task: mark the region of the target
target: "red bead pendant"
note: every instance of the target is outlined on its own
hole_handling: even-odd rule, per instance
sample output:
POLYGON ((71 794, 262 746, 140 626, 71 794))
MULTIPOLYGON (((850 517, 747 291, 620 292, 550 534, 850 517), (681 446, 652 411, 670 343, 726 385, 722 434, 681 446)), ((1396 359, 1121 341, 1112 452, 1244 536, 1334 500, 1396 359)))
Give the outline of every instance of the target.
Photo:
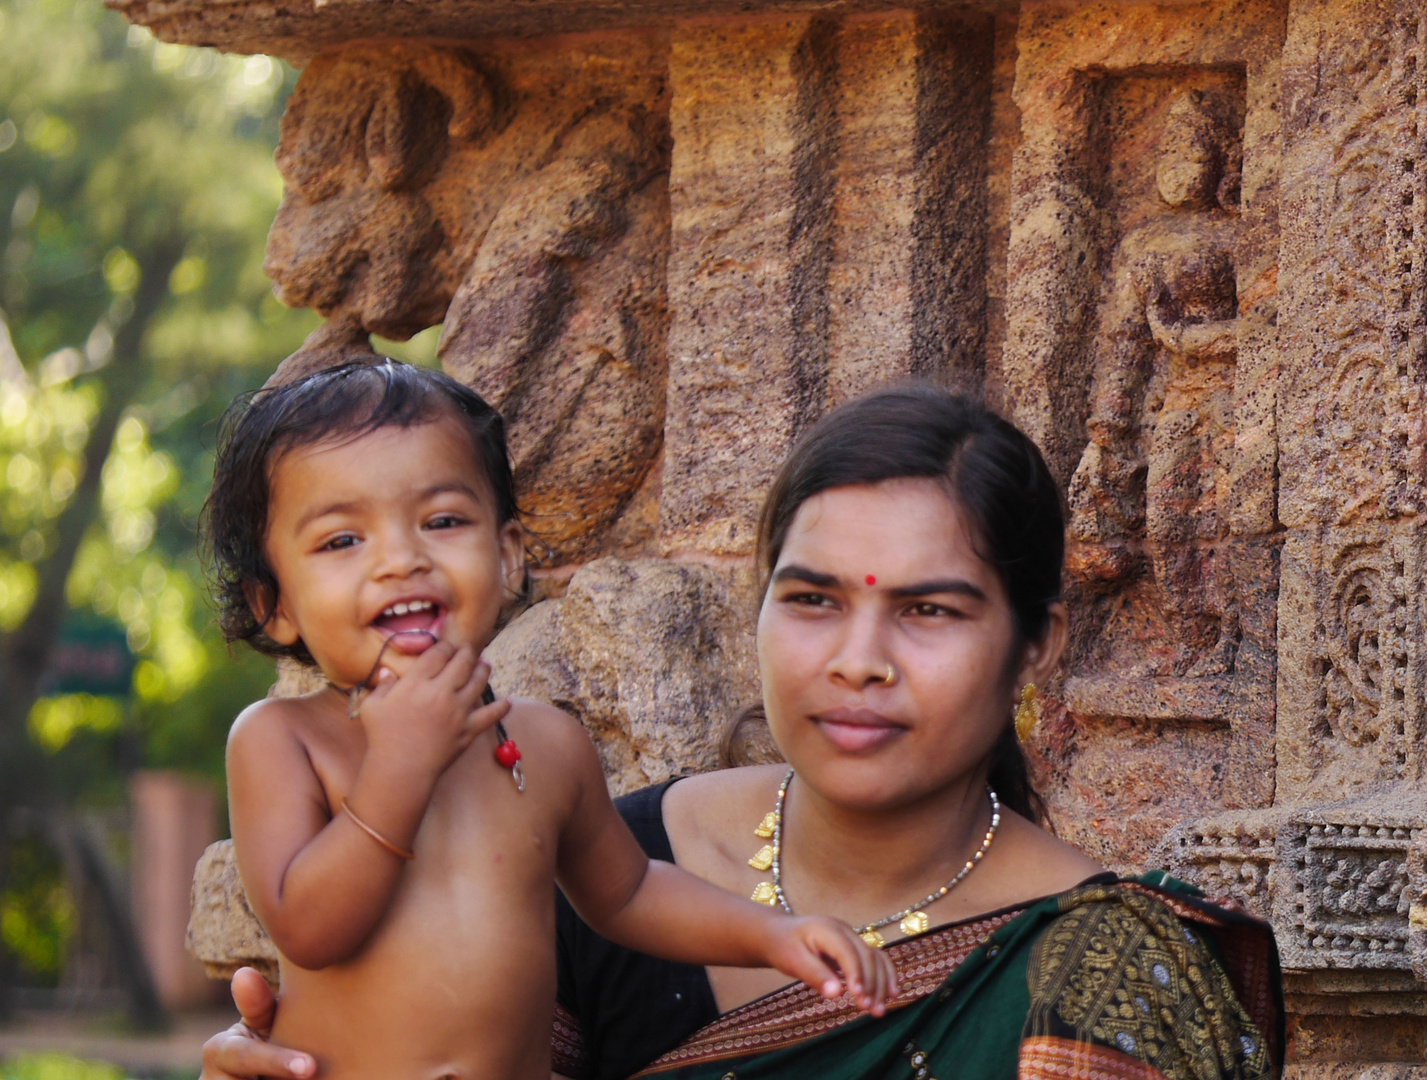
POLYGON ((507 739, 498 745, 495 751, 495 758, 503 768, 513 768, 522 757, 521 753, 513 739, 507 739))

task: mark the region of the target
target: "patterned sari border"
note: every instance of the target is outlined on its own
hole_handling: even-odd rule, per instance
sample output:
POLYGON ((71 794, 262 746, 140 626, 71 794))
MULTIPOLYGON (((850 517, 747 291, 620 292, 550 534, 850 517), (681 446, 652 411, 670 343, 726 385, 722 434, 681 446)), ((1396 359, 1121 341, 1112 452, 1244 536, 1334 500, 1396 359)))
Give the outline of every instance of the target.
MULTIPOLYGON (((635 1075, 643 1078, 675 1067, 701 1064, 781 1049, 824 1034, 865 1015, 855 1003, 845 997, 829 1001, 804 984, 793 984, 723 1015, 635 1075)), ((892 943, 885 950, 897 969, 899 994, 887 1004, 890 1010, 904 1006, 934 993, 963 961, 994 932, 1022 914, 1025 908, 1016 908, 982 919, 892 943)))
POLYGON ((1059 1037, 1042 1035, 1027 1038, 1022 1042, 1016 1080, 1167 1080, 1162 1072, 1150 1065, 1110 1048, 1059 1037))

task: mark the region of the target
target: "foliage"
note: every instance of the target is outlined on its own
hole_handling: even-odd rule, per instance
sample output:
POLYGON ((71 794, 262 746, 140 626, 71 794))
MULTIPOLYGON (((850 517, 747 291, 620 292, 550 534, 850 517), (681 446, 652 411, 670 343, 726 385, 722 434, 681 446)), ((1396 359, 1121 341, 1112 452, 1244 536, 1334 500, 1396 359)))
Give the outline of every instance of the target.
MULTIPOLYGON (((268 57, 236 57, 161 43, 92 0, 0 0, 0 633, 14 631, 32 617, 44 561, 63 549, 65 514, 81 485, 92 432, 108 401, 129 401, 103 464, 100 500, 64 579, 68 611, 117 624, 136 658, 131 693, 122 699, 81 694, 41 697, 29 715, 29 737, 44 753, 50 790, 62 799, 105 802, 122 797, 126 772, 137 766, 181 767, 221 779, 223 738, 238 708, 265 692, 272 671, 255 657, 229 656, 210 623, 192 529, 211 477, 211 450, 217 418, 234 394, 255 387, 316 323, 311 313, 287 311, 274 298, 261 269, 264 239, 282 190, 272 159, 280 113, 296 75, 268 57), (150 318, 136 302, 146 277, 166 287, 150 318), (141 331, 134 355, 121 355, 125 329, 141 331)), ((63 901, 53 897, 48 925, 17 890, 24 873, 18 848, 9 861, 10 886, 0 899, 5 925, 8 950, 38 959, 51 930, 63 936, 63 901)))
POLYGON ((10 852, 8 888, 0 898, 0 940, 31 981, 53 985, 60 976, 66 941, 73 929, 75 914, 73 905, 65 889, 59 860, 49 847, 32 839, 14 846, 10 852))
POLYGON ((0 1080, 124 1080, 125 1072, 115 1066, 105 1063, 88 1061, 57 1053, 42 1053, 17 1055, 0 1063, 0 1080))

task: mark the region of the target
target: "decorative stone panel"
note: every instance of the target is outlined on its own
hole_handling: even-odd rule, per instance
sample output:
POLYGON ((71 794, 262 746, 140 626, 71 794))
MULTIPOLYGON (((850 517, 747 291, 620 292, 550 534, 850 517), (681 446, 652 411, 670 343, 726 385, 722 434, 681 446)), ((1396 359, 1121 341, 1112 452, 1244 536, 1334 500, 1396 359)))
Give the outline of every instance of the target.
POLYGON ((1279 56, 1285 28, 1282 4, 1226 2, 1170 7, 1113 4, 1031 7, 1021 12, 1015 99, 1021 110, 1021 143, 1013 163, 1006 341, 1000 369, 1011 414, 1037 438, 1068 490, 1070 599, 1075 618, 1062 695, 1077 737, 1056 770, 1067 784, 1052 802, 1069 836, 1121 864, 1138 862, 1174 823, 1225 807, 1267 806, 1271 803, 1278 564, 1275 418, 1279 56), (1107 786, 1108 775, 1146 768, 1153 757, 1158 782, 1107 786))

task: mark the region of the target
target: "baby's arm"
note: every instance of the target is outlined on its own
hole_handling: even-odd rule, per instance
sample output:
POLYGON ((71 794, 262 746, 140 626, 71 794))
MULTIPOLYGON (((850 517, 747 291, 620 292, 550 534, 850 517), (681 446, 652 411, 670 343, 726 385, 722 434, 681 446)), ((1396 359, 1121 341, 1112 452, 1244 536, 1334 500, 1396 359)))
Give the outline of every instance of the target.
MULTIPOLYGON (((296 731, 311 701, 268 700, 251 707, 236 721, 228 743, 227 764, 231 820, 235 849, 249 902, 283 955, 302 968, 319 969, 354 956, 384 915, 400 878, 403 860, 377 842, 336 806, 331 806, 296 731)), ((366 753, 347 797, 351 809, 395 847, 410 850, 435 785, 444 769, 477 735, 503 717, 510 707, 507 700, 476 709, 490 670, 469 647, 438 643, 426 651, 400 679, 385 679, 364 701, 360 720, 366 736, 366 753)))
POLYGON ((821 917, 795 918, 728 893, 666 862, 648 859, 611 802, 594 748, 579 730, 565 759, 577 797, 559 840, 558 882, 582 918, 600 934, 619 944, 671 960, 697 964, 776 968, 833 998, 842 993, 844 981, 861 1006, 881 1015, 885 999, 895 994, 896 977, 888 957, 864 944, 845 924, 821 917))

